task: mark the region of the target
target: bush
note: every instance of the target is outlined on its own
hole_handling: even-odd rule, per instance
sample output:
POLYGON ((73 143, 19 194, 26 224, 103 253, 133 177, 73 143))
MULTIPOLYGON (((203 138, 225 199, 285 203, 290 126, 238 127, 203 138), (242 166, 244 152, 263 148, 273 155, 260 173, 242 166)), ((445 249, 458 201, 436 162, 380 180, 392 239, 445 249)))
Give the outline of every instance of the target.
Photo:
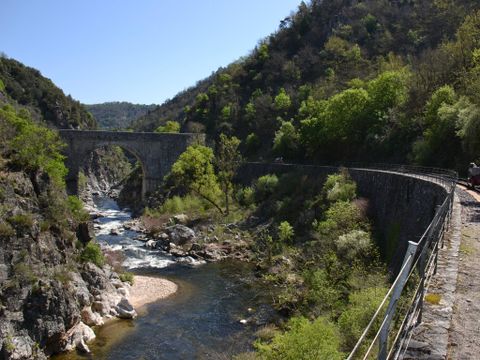
POLYGON ((268 197, 273 194, 278 184, 278 176, 269 174, 261 177, 257 179, 255 186, 255 197, 257 202, 264 200, 268 197))
POLYGON ((325 220, 314 225, 319 233, 324 236, 334 239, 343 234, 345 234, 353 230, 360 230, 369 227, 365 220, 361 211, 355 204, 347 201, 339 201, 332 204, 325 214, 325 220))
POLYGON ((246 187, 241 189, 240 189, 237 194, 237 200, 241 206, 249 207, 254 204, 255 200, 255 193, 252 187, 246 187))
POLYGON ((288 221, 282 221, 278 227, 278 236, 281 243, 286 243, 290 242, 293 238, 294 236, 294 232, 293 228, 289 223, 288 221))
POLYGON ((256 347, 262 359, 270 360, 301 360, 328 359, 330 360, 343 359, 345 354, 339 351, 340 343, 340 335, 335 325, 322 316, 311 322, 301 316, 290 320, 288 325, 289 329, 287 332, 275 336, 270 344, 264 344, 257 342, 256 347))
POLYGON ((346 234, 339 236, 335 241, 339 256, 350 262, 354 260, 368 257, 371 253, 373 249, 372 243, 370 238, 370 234, 364 231, 360 230, 354 230, 346 234))
POLYGON ((304 273, 304 281, 308 288, 305 298, 306 304, 310 309, 314 305, 316 309, 319 313, 326 311, 332 313, 342 307, 342 291, 338 288, 329 280, 328 275, 325 270, 317 270, 313 271, 308 271, 304 273))
POLYGON ((70 195, 72 196, 68 196, 67 200, 67 204, 70 211, 74 219, 78 222, 84 222, 89 220, 90 216, 86 210, 85 210, 83 202, 76 196, 70 195))
POLYGON ((27 231, 32 228, 33 224, 33 217, 30 213, 26 213, 24 214, 18 214, 10 217, 6 220, 18 231, 23 232, 27 231))
POLYGON ((81 253, 80 256, 80 260, 83 262, 89 262, 94 264, 98 266, 99 267, 103 267, 105 260, 103 253, 99 244, 93 242, 89 242, 84 248, 81 253))
POLYGON ((135 284, 134 283, 134 274, 126 271, 126 272, 121 273, 120 272, 119 277, 122 282, 127 282, 131 285, 135 284))
POLYGON ((183 197, 175 196, 167 199, 157 210, 158 213, 163 214, 168 214, 191 213, 203 213, 208 209, 212 207, 212 205, 203 200, 196 196, 192 195, 187 195, 183 197))
POLYGON ((246 151, 248 154, 252 154, 258 150, 260 148, 261 144, 259 137, 254 133, 250 133, 247 137, 245 141, 246 151))
POLYGON ((0 237, 10 237, 15 235, 16 233, 12 226, 8 223, 6 222, 1 221, 3 222, 0 222, 0 237))
POLYGON ((165 125, 157 127, 155 130, 155 132, 160 133, 176 133, 180 132, 180 125, 178 122, 174 121, 167 121, 165 124, 165 125))
MULTIPOLYGON (((344 345, 346 349, 352 349, 360 337, 365 328, 368 324, 388 290, 383 287, 370 287, 354 292, 349 295, 349 307, 341 315, 338 320, 338 325, 343 338, 344 345)), ((379 327, 382 320, 382 316, 378 316, 375 324, 373 334, 379 327)))
POLYGON ((347 172, 343 172, 339 174, 333 174, 328 176, 324 184, 323 189, 327 200, 332 202, 341 201, 350 201, 356 198, 356 186, 355 182, 350 179, 347 172))

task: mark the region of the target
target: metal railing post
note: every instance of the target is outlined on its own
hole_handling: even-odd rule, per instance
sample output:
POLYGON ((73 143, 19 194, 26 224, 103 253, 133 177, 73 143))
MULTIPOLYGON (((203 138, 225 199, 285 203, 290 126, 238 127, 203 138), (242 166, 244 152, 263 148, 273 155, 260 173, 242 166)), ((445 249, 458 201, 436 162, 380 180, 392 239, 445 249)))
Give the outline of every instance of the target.
POLYGON ((414 258, 417 248, 418 244, 410 241, 404 259, 402 266, 403 270, 401 274, 399 274, 400 280, 393 291, 385 316, 387 318, 380 330, 379 341, 379 347, 378 360, 386 360, 388 352, 388 340, 390 328, 390 324, 392 320, 398 300, 400 297, 409 274, 411 266, 413 262, 414 258), (409 264, 406 265, 407 261, 409 264))

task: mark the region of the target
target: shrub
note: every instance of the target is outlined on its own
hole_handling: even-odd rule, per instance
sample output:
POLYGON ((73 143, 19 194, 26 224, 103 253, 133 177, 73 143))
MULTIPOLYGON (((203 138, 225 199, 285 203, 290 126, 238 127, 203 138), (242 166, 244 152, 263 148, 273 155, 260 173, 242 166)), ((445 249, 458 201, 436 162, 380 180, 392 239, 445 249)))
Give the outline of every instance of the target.
POLYGON ((99 267, 103 267, 105 260, 103 253, 99 244, 93 242, 89 242, 84 248, 81 253, 80 256, 80 260, 83 262, 90 262, 98 266, 99 267))
POLYGON ((364 228, 368 228, 368 224, 364 220, 363 215, 359 208, 353 203, 346 201, 339 201, 332 204, 325 214, 325 220, 314 225, 320 234, 329 238, 335 238, 343 234, 345 234, 353 230, 359 230, 364 228))
POLYGON ((187 195, 183 197, 177 196, 173 196, 172 198, 168 198, 157 210, 160 214, 168 214, 191 213, 202 213, 206 210, 212 207, 210 204, 196 196, 192 195, 187 195))
POLYGON ((30 265, 24 262, 20 262, 16 264, 15 264, 13 268, 14 275, 18 278, 22 280, 31 284, 37 281, 37 277, 33 271, 30 265))
POLYGON ((294 236, 294 232, 293 228, 288 221, 282 221, 278 227, 278 235, 280 242, 284 243, 288 243, 292 240, 294 236))
POLYGON ((20 214, 14 215, 8 218, 7 220, 17 231, 24 232, 30 229, 33 225, 33 218, 31 214, 27 213, 23 214, 20 214))
POLYGON ((319 312, 327 311, 332 313, 341 307, 342 291, 336 287, 329 279, 325 270, 316 270, 314 271, 308 271, 304 273, 304 281, 308 288, 305 298, 308 307, 315 306, 319 312))
POLYGON ((237 200, 241 206, 249 207, 254 204, 255 200, 255 196, 254 198, 255 193, 252 187, 247 187, 240 189, 237 194, 237 200))
POLYGON ((349 201, 353 200, 356 196, 356 184, 349 177, 348 172, 341 172, 343 173, 329 175, 323 186, 323 190, 327 199, 332 202, 341 201, 349 201))
POLYGON ((273 339, 278 333, 279 332, 276 326, 272 324, 268 324, 261 328, 255 332, 255 336, 261 341, 269 341, 273 339))
POLYGON ((264 344, 257 342, 256 347, 263 359, 270 360, 299 360, 328 359, 330 360, 343 359, 345 354, 339 351, 340 343, 340 336, 335 325, 322 316, 311 322, 302 317, 297 317, 290 320, 288 326, 289 330, 282 334, 276 335, 270 344, 264 344))
POLYGON ((155 130, 155 132, 160 133, 176 133, 180 132, 180 125, 178 122, 174 121, 167 121, 165 124, 165 125, 157 127, 155 130))
POLYGON ((337 248, 339 255, 345 259, 350 262, 358 258, 363 258, 368 257, 372 250, 373 249, 372 244, 370 237, 370 234, 362 230, 353 230, 346 234, 340 236, 335 240, 335 244, 337 248))
POLYGON ((275 175, 267 174, 257 179, 255 186, 255 195, 256 201, 260 201, 264 200, 268 197, 273 194, 278 184, 278 177, 275 175))
POLYGON ((10 237, 15 235, 16 233, 12 226, 9 223, 5 222, 1 221, 3 222, 0 222, 0 236, 3 237, 10 237))
POLYGON ((245 141, 246 151, 248 154, 252 154, 260 148, 261 144, 259 137, 254 133, 250 133, 247 137, 245 141))
MULTIPOLYGON (((338 320, 338 325, 343 338, 344 344, 347 349, 352 349, 360 337, 363 331, 370 321, 378 306, 387 292, 387 289, 383 287, 370 287, 354 292, 349 295, 349 307, 341 315, 338 320)), ((382 316, 378 316, 374 327, 377 331, 382 321, 382 316)))
POLYGON ((134 283, 134 274, 126 271, 126 272, 121 273, 120 272, 119 277, 122 282, 127 282, 131 285, 135 284, 134 283))
POLYGON ((67 204, 70 211, 73 217, 76 221, 81 222, 87 221, 91 218, 90 217, 87 211, 85 210, 83 202, 76 196, 70 195, 72 196, 68 196, 67 200, 67 204))

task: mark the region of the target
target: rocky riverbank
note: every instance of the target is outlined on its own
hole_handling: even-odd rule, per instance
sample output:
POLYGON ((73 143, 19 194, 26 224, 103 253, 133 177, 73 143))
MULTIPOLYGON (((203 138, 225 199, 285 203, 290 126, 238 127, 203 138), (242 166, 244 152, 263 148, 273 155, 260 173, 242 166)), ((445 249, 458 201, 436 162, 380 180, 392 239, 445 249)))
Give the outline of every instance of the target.
MULTIPOLYGON (((141 234, 136 239, 144 242, 145 248, 153 250, 162 250, 174 256, 177 262, 188 264, 198 264, 204 262, 214 262, 229 259, 233 259, 250 262, 254 256, 251 248, 250 235, 247 231, 241 230, 237 224, 193 224, 185 214, 178 214, 164 221, 159 222, 151 218, 145 217, 134 219, 123 224, 123 229, 136 231, 141 234)), ((112 234, 116 234, 119 230, 113 230, 112 234)))

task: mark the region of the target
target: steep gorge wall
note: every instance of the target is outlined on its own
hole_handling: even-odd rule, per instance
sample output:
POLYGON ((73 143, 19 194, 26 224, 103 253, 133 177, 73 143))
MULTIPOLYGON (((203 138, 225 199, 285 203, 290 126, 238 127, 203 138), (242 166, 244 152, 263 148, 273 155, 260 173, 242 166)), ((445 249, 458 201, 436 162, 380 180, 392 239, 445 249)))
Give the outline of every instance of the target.
MULTIPOLYGON (((374 224, 374 234, 383 257, 393 270, 398 270, 402 262, 409 241, 418 241, 432 220, 438 206, 441 205, 447 195, 447 190, 441 185, 425 179, 406 174, 378 170, 360 169, 348 169, 351 177, 357 184, 357 192, 360 197, 368 199, 369 206, 368 213, 374 224)), ((316 177, 318 181, 323 183, 328 175, 336 172, 340 169, 336 167, 329 167, 302 165, 278 164, 246 163, 239 172, 237 180, 243 184, 249 184, 255 179, 266 174, 275 174, 279 175, 291 172, 295 172, 309 176, 316 177)))

